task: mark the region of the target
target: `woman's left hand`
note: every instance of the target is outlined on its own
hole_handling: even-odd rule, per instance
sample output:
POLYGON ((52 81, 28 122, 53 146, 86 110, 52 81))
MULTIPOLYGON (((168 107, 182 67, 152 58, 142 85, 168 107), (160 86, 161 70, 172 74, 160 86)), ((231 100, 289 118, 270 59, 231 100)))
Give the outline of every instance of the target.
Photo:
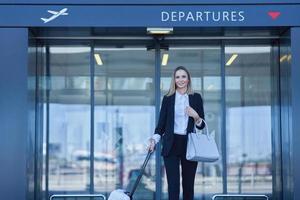
POLYGON ((200 118, 198 114, 192 107, 188 106, 187 106, 185 111, 187 115, 195 119, 199 119, 200 118))

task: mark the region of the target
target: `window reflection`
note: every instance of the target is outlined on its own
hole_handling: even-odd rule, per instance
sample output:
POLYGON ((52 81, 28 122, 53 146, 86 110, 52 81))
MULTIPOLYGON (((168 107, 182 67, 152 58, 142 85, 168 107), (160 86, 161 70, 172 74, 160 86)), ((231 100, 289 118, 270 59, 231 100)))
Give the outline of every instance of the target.
POLYGON ((152 86, 152 78, 148 78, 144 77, 145 78, 129 77, 123 78, 117 77, 119 78, 109 78, 108 81, 108 89, 111 90, 150 90, 152 86))
POLYGON ((50 136, 49 149, 49 190, 54 191, 79 191, 88 190, 89 183, 90 163, 89 165, 90 155, 89 151, 90 141, 90 129, 89 127, 90 121, 89 105, 78 105, 74 106, 72 105, 50 104, 50 123, 51 127, 49 132, 50 136))
POLYGON ((50 73, 49 81, 50 85, 49 92, 49 144, 45 144, 44 146, 48 145, 49 152, 48 181, 50 193, 57 191, 88 191, 90 183, 90 81, 90 58, 90 47, 62 46, 51 46, 49 55, 50 73))
MULTIPOLYGON (((140 47, 126 47, 120 48, 115 47, 105 48, 95 47, 95 54, 100 54, 104 64, 100 66, 95 66, 95 134, 94 138, 95 146, 95 155, 100 155, 106 162, 95 161, 94 179, 95 191, 108 194, 115 189, 120 188, 124 188, 131 189, 146 155, 146 147, 148 140, 153 133, 155 122, 154 91, 154 70, 155 65, 154 52, 140 47), (104 159, 109 156, 110 160, 104 159)), ((145 174, 135 194, 136 199, 153 200, 155 189, 155 160, 153 155, 146 168, 145 174)))
POLYGON ((220 77, 216 76, 207 76, 205 77, 204 78, 204 90, 211 91, 220 91, 221 89, 221 81, 220 77))
POLYGON ((227 154, 227 158, 228 192, 245 193, 261 193, 265 194, 272 193, 272 169, 271 128, 271 70, 271 50, 270 46, 225 46, 226 60, 228 60, 234 52, 239 56, 234 60, 230 66, 226 66, 226 116, 227 154))
MULTIPOLYGON (((50 193, 61 192, 90 192, 90 176, 94 174, 94 191, 106 194, 117 188, 131 188, 140 167, 146 155, 145 149, 148 138, 152 135, 155 124, 155 94, 154 82, 155 52, 142 47, 125 47, 95 48, 95 53, 101 54, 102 65, 95 64, 94 85, 94 171, 91 173, 91 87, 90 60, 91 48, 82 46, 50 46, 49 63, 49 76, 40 76, 39 88, 45 92, 49 88, 49 111, 44 103, 43 170, 43 187, 45 191, 48 184, 50 193), (46 150, 47 146, 49 150, 48 171, 46 171, 46 150), (49 141, 47 141, 46 126, 49 122, 49 141), (48 174, 48 183, 45 181, 48 174)), ((250 46, 244 45, 234 46, 226 45, 225 50, 225 63, 234 54, 238 55, 232 63, 225 68, 226 121, 227 181, 228 192, 237 193, 272 193, 272 157, 271 134, 272 87, 271 82, 273 78, 271 74, 271 47, 267 45, 263 46, 250 46)), ((166 65, 161 67, 161 98, 169 88, 173 69, 180 65, 186 66, 191 72, 194 90, 202 95, 204 102, 205 116, 211 132, 215 135, 218 146, 221 147, 222 104, 221 91, 221 46, 214 46, 184 47, 179 48, 170 46, 169 51, 161 50, 161 55, 168 53, 168 61, 166 65)), ((222 179, 223 170, 222 159, 215 163, 199 163, 195 184, 195 198, 208 199, 215 193, 222 193, 224 183, 222 179)), ((153 156, 147 167, 145 175, 136 193, 136 199, 154 199, 155 187, 155 160, 153 156)), ((162 185, 162 199, 166 199, 167 193, 167 187, 165 175, 163 170, 162 185)))

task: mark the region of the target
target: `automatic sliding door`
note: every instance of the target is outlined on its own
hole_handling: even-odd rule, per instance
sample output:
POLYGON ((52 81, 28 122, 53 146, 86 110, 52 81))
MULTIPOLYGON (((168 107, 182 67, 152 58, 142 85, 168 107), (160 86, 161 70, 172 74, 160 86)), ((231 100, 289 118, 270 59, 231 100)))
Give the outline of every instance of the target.
MULTIPOLYGON (((272 194, 272 119, 277 116, 272 116, 272 98, 276 98, 277 93, 272 85, 272 53, 272 49, 270 45, 244 45, 225 45, 226 67, 225 65, 226 85, 226 114, 227 156, 227 182, 228 192, 235 193, 255 193, 272 194)), ((277 80, 275 76, 274 83, 277 80)))
POLYGON ((50 46, 48 56, 49 63, 48 70, 49 84, 43 86, 49 90, 48 103, 49 113, 44 112, 48 117, 48 126, 45 120, 44 127, 49 127, 49 133, 45 128, 44 145, 44 155, 48 154, 48 162, 47 171, 44 171, 44 180, 49 181, 43 187, 49 186, 44 190, 49 190, 50 193, 64 192, 69 191, 88 191, 88 187, 90 182, 90 167, 89 163, 90 137, 90 47, 86 46, 50 46), (49 135, 49 140, 47 145, 47 135, 49 135), (48 150, 46 153, 46 147, 48 150))
MULTIPOLYGON (((190 71, 192 79, 192 84, 194 91, 199 93, 203 96, 205 115, 210 131, 215 135, 218 146, 221 146, 221 92, 221 45, 178 46, 174 46, 170 45, 168 51, 162 50, 161 53, 161 99, 167 93, 170 85, 173 70, 178 66, 185 66, 190 71)), ((205 163, 199 163, 196 174, 195 185, 195 198, 199 199, 201 197, 210 196, 216 193, 222 193, 223 186, 222 185, 222 163, 221 159, 219 161, 211 164, 205 163)), ((167 199, 167 180, 164 170, 162 181, 162 187, 163 194, 162 199, 167 199)))
MULTIPOLYGON (((130 188, 146 155, 146 147, 155 127, 155 50, 149 50, 143 45, 128 46, 124 45, 98 46, 93 47, 89 46, 50 46, 46 63, 48 79, 40 86, 47 95, 44 106, 43 167, 43 190, 52 193, 77 192, 98 192, 106 194, 117 188, 130 188)), ((279 77, 273 77, 273 65, 272 45, 225 45, 225 52, 223 52, 220 44, 202 45, 183 44, 185 45, 170 45, 168 50, 161 50, 160 77, 161 98, 168 92, 174 68, 181 65, 186 67, 191 71, 193 88, 203 96, 206 120, 210 130, 215 136, 222 158, 214 163, 199 163, 195 181, 195 198, 207 199, 214 194, 223 192, 224 187, 230 193, 257 193, 272 194, 274 178, 272 174, 272 154, 277 147, 272 147, 272 132, 274 120, 272 113, 274 99, 278 93, 273 85, 279 77), (225 53, 225 70, 221 70, 222 63, 221 54, 225 53), (227 159, 227 166, 223 160, 225 155, 227 159), (221 126, 224 119, 227 127, 221 126), (227 181, 222 179, 227 174, 227 181), (225 86, 221 84, 225 78, 225 86), (226 133, 226 137, 220 136, 226 133), (220 139, 226 138, 226 142, 220 139)), ((167 199, 167 179, 162 165, 162 177, 155 177, 155 160, 153 156, 147 167, 146 172, 134 198, 148 200, 154 199, 156 181, 162 180, 162 199, 167 199)))
MULTIPOLYGON (((94 52, 95 64, 94 89, 95 102, 94 137, 94 150, 95 154, 94 165, 94 186, 96 192, 108 193, 117 188, 132 188, 132 185, 138 175, 139 169, 146 155, 146 145, 153 132, 155 124, 154 74, 155 66, 155 51, 147 51, 146 47, 142 46, 104 47, 96 46, 94 52)), ((136 199, 152 200, 154 198, 155 186, 155 160, 153 156, 146 169, 146 173, 135 194, 136 199)))

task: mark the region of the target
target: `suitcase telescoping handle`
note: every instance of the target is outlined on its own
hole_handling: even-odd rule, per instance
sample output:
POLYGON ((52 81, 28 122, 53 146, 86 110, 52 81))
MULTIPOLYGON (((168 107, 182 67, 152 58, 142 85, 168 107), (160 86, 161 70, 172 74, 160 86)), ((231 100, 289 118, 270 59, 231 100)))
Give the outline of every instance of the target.
POLYGON ((147 154, 146 159, 145 159, 143 164, 140 170, 137 180, 136 180, 132 189, 129 193, 128 195, 132 200, 132 197, 142 177, 144 173, 145 168, 153 152, 154 151, 150 151, 150 149, 147 154))

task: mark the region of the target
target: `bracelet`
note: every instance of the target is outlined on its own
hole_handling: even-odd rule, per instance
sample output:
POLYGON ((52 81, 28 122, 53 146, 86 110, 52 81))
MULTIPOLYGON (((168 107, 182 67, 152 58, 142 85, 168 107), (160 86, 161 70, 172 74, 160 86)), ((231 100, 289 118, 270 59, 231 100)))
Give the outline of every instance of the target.
POLYGON ((199 126, 202 124, 202 119, 199 117, 195 122, 196 125, 199 126))

